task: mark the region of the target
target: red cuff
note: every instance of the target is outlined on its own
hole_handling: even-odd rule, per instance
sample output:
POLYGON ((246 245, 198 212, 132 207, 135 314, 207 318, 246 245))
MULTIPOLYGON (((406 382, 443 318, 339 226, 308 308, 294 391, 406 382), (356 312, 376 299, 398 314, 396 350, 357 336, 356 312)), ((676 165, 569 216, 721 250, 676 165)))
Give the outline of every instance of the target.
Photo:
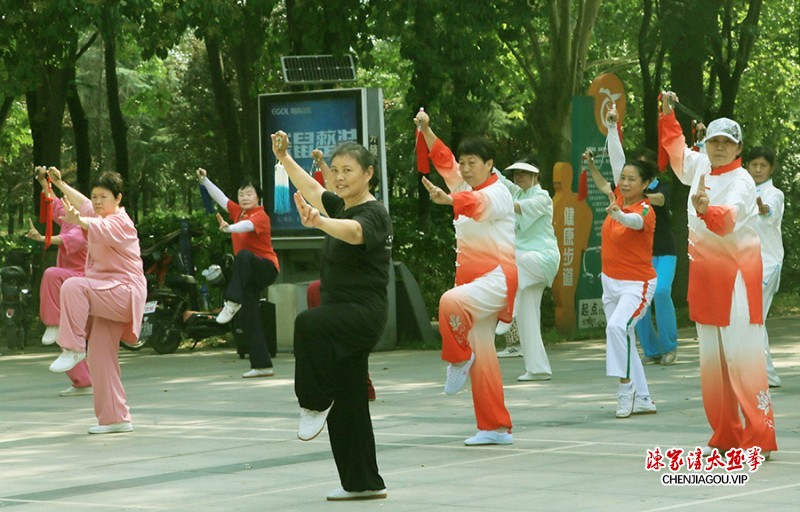
POLYGON ((733 232, 736 220, 736 210, 732 207, 724 205, 718 206, 708 206, 705 214, 700 214, 698 211, 696 216, 705 222, 707 228, 714 233, 720 236, 725 236, 733 232))
POLYGON ((462 215, 473 218, 477 210, 478 202, 474 192, 469 191, 452 193, 454 216, 462 215))

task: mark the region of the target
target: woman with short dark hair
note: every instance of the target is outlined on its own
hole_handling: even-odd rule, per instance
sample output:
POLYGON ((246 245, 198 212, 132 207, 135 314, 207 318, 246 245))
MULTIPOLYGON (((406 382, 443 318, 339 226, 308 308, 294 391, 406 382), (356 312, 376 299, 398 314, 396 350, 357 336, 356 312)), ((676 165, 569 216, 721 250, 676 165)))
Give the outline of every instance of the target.
POLYGON ((80 226, 85 232, 88 243, 85 277, 71 277, 64 282, 60 294, 61 311, 57 341, 63 352, 50 366, 50 371, 63 372, 71 369, 87 357, 86 346, 88 341, 92 348, 88 352, 88 362, 94 389, 94 403, 98 424, 89 428, 89 434, 132 432, 133 428, 122 383, 118 355, 120 340, 135 343, 141 330, 147 287, 140 252, 138 233, 132 221, 121 204, 123 185, 122 177, 116 172, 104 172, 93 182, 91 200, 64 182, 58 169, 51 167, 48 172, 51 182, 62 191, 65 214, 61 220, 80 226))
POLYGON ((331 155, 328 190, 298 165, 287 151, 289 141, 286 133, 279 131, 272 135, 272 151, 297 189, 294 200, 303 226, 318 229, 324 233, 321 264, 321 306, 301 312, 295 319, 294 344, 295 366, 295 390, 301 410, 298 438, 308 442, 320 433, 327 422, 331 446, 342 486, 327 495, 329 501, 378 499, 387 497, 385 485, 378 471, 367 389, 369 353, 383 334, 388 317, 388 297, 389 267, 391 263, 392 223, 387 210, 371 191, 377 182, 375 157, 365 148, 354 142, 345 142, 336 147, 331 155))

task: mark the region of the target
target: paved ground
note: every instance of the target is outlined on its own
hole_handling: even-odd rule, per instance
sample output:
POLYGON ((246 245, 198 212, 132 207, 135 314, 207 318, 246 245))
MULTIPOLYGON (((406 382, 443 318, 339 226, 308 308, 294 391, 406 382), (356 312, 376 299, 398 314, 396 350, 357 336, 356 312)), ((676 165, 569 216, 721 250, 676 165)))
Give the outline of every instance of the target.
POLYGON ((463 440, 475 431, 469 391, 450 398, 442 393, 444 366, 435 351, 399 351, 374 354, 369 367, 379 396, 372 406, 380 466, 389 490, 389 499, 357 503, 328 503, 324 495, 339 485, 326 434, 307 444, 295 439, 298 411, 292 388, 293 360, 290 354, 278 355, 275 378, 252 381, 239 378, 248 365, 229 350, 213 349, 159 356, 148 350, 122 354, 124 381, 132 409, 135 433, 91 436, 85 431, 94 421, 91 397, 60 398, 56 392, 68 386, 64 376, 46 371, 55 350, 37 347, 32 353, 0 356, 0 507, 29 511, 314 511, 318 510, 443 511, 518 511, 541 510, 594 511, 797 510, 800 494, 800 318, 770 321, 774 356, 785 386, 772 391, 780 451, 754 472, 744 486, 663 486, 660 479, 667 471, 645 471, 646 450, 691 449, 706 442, 710 433, 703 413, 698 380, 697 343, 691 330, 683 331, 678 365, 645 367, 658 414, 619 420, 614 418, 616 382, 604 376, 604 345, 600 342, 570 342, 548 349, 556 377, 545 383, 516 383, 522 359, 503 360, 507 402, 515 423, 512 447, 464 447, 463 440))

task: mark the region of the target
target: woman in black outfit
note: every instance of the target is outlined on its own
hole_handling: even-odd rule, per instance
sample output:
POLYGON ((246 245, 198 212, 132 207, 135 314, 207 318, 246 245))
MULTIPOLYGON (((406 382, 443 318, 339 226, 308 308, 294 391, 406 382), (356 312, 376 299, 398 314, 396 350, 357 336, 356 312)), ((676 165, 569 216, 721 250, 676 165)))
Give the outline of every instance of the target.
POLYGON ((387 494, 384 482, 378 472, 367 390, 368 355, 384 331, 388 314, 388 286, 392 236, 391 220, 385 207, 371 194, 371 187, 377 183, 373 156, 362 146, 354 142, 341 143, 333 152, 331 158, 329 192, 295 162, 287 152, 288 136, 281 131, 272 135, 272 151, 285 168, 297 191, 293 197, 303 225, 319 229, 325 233, 321 265, 321 307, 301 312, 295 320, 294 349, 295 360, 295 391, 301 407, 301 418, 297 437, 307 442, 319 434, 327 421, 331 445, 342 486, 327 495, 329 501, 385 498, 387 494))

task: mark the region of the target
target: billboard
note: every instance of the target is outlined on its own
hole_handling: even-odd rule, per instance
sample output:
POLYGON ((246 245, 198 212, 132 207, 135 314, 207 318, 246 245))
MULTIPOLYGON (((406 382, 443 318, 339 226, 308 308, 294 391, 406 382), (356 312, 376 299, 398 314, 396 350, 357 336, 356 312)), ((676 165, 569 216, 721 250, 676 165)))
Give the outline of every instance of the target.
MULTIPOLYGON (((337 144, 347 141, 355 141, 367 147, 378 159, 379 165, 375 170, 384 188, 386 178, 383 150, 383 107, 380 89, 341 89, 294 93, 263 94, 259 96, 261 168, 261 183, 264 194, 264 206, 271 219, 273 237, 321 237, 319 231, 302 227, 292 196, 296 189, 280 171, 275 168, 276 160, 272 154, 270 135, 279 130, 285 131, 289 138, 289 152, 298 164, 311 174, 313 167, 311 152, 315 149, 321 149, 330 165, 330 154, 337 144), (376 130, 370 130, 371 118, 378 120, 376 130)), ((383 195, 379 192, 375 195, 379 198, 383 195)))

